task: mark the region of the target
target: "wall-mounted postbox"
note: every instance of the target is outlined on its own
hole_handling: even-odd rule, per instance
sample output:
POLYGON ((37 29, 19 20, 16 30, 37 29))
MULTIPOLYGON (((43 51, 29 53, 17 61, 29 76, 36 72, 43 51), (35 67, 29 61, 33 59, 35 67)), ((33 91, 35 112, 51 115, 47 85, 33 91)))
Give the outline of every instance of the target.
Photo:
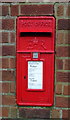
POLYGON ((17 104, 21 105, 30 106, 50 106, 53 104, 54 92, 54 42, 55 34, 54 36, 55 28, 55 17, 43 16, 35 17, 18 17, 17 20, 17 104))

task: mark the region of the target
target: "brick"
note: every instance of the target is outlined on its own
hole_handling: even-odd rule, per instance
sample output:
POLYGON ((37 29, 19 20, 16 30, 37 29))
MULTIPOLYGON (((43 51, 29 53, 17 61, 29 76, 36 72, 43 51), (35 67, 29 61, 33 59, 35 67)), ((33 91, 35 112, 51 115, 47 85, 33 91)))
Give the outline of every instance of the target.
POLYGON ((2 105, 2 95, 0 95, 0 105, 2 105))
POLYGON ((56 80, 59 82, 70 82, 70 72, 57 72, 56 75, 56 80))
MULTIPOLYGON (((7 3, 7 2, 10 3, 12 2, 15 3, 15 1, 13 0, 0 0, 0 2, 7 3)), ((26 2, 26 0, 16 0, 16 2, 22 3, 22 2, 26 2)))
POLYGON ((9 15, 9 5, 2 5, 2 16, 6 16, 9 15))
POLYGON ((2 19, 0 19, 0 30, 2 30, 2 19))
POLYGON ((70 95, 70 85, 64 85, 63 94, 66 95, 70 95))
POLYGON ((52 14, 53 16, 53 5, 21 5, 21 15, 48 15, 52 14))
POLYGON ((8 33, 6 32, 2 32, 2 43, 8 43, 8 33))
POLYGON ((3 107, 2 110, 2 117, 8 117, 9 109, 8 107, 3 107))
POLYGON ((0 117, 2 117, 2 107, 0 107, 0 117))
POLYGON ((66 70, 70 70, 70 59, 65 59, 64 64, 64 69, 66 70))
POLYGON ((11 93, 15 93, 15 83, 13 82, 11 83, 10 84, 10 91, 11 93))
POLYGON ((12 69, 16 67, 15 65, 16 63, 15 58, 0 58, 0 68, 11 68, 12 69))
MULTIPOLYGON (((11 2, 15 3, 15 1, 13 0, 0 0, 0 2, 4 3, 8 3, 6 2, 11 3, 11 2)), ((16 0, 16 2, 23 3, 21 2, 26 2, 26 0, 16 0)))
POLYGON ((20 108, 19 111, 19 116, 24 118, 24 119, 28 118, 29 119, 34 119, 32 118, 36 119, 34 118, 39 119, 43 119, 50 118, 50 110, 44 109, 40 109, 26 108, 20 108))
MULTIPOLYGON (((3 118, 0 120, 19 120, 19 118, 3 118)), ((5 1, 7 2, 9 0, 5 1)))
POLYGON ((2 68, 9 68, 9 58, 2 58, 2 68))
POLYGON ((66 16, 70 16, 70 5, 67 5, 66 14, 66 16))
POLYGON ((2 93, 2 83, 0 83, 0 93, 2 93))
POLYGON ((70 118, 70 110, 62 110, 62 118, 64 118, 66 120, 65 118, 67 118, 67 120, 70 118))
POLYGON ((2 98, 2 104, 5 105, 15 105, 16 103, 15 96, 13 95, 3 95, 2 98))
POLYGON ((18 15, 18 11, 19 7, 18 5, 11 5, 11 16, 17 16, 18 15))
POLYGON ((57 10, 57 16, 63 16, 64 14, 64 6, 62 5, 58 5, 57 10))
POLYGON ((2 43, 2 32, 0 32, 0 43, 2 43))
POLYGON ((56 61, 56 65, 57 69, 61 69, 59 70, 63 69, 63 60, 61 59, 57 59, 56 61))
POLYGON ((5 56, 9 56, 7 55, 14 56, 15 54, 15 46, 13 44, 12 46, 10 45, 11 46, 7 45, 5 46, 4 44, 2 47, 2 55, 5 56))
POLYGON ((2 29, 5 30, 14 30, 14 26, 15 22, 14 24, 14 19, 2 19, 2 29))
POLYGON ((58 95, 62 94, 62 84, 56 84, 56 94, 58 95))
POLYGON ((0 68, 2 68, 2 58, 0 58, 0 68))
POLYGON ((16 39, 16 33, 12 32, 10 34, 10 41, 11 43, 15 43, 16 41, 15 37, 16 39))
POLYGON ((15 79, 15 72, 14 71, 10 71, 6 70, 8 71, 4 70, 2 72, 2 80, 5 81, 14 81, 15 79))
POLYGON ((59 19, 58 22, 58 30, 70 30, 70 19, 59 19))
POLYGON ((56 107, 60 107, 67 108, 70 106, 68 103, 68 102, 70 98, 66 97, 56 97, 56 107))
POLYGON ((60 110, 52 110, 52 118, 60 118, 60 110))
POLYGON ((14 118, 18 117, 17 116, 17 108, 15 107, 11 107, 10 119, 11 118, 13 117, 14 118))
POLYGON ((2 56, 2 46, 0 46, 0 56, 2 56))
POLYGON ((70 44, 70 32, 66 32, 68 33, 65 33, 65 41, 64 39, 65 44, 70 44))
POLYGON ((70 46, 58 46, 56 49, 56 55, 59 57, 70 57, 70 52, 67 51, 70 49, 70 46))
POLYGON ((9 93, 9 83, 2 83, 2 93, 9 93))
POLYGON ((2 4, 0 4, 0 16, 2 16, 2 4))
POLYGON ((15 68, 16 67, 16 63, 15 58, 10 58, 9 61, 9 68, 15 68))
POLYGON ((35 3, 39 2, 43 2, 43 0, 28 0, 28 2, 37 2, 35 3))
POLYGON ((62 33, 58 33, 57 36, 57 40, 56 38, 57 42, 56 40, 57 44, 63 44, 64 42, 64 33, 60 32, 62 33))
POLYGON ((2 70, 0 70, 0 81, 2 81, 2 70))

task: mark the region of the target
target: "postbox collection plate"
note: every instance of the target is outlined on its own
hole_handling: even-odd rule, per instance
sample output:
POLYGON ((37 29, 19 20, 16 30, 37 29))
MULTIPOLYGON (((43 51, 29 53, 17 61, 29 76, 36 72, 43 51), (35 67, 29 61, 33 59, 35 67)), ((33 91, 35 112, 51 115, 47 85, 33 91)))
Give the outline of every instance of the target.
POLYGON ((43 62, 41 61, 28 61, 28 89, 43 89, 43 62))
POLYGON ((31 106, 51 106, 53 105, 54 91, 54 47, 55 29, 55 18, 51 16, 52 17, 46 16, 39 16, 33 17, 35 16, 30 17, 26 17, 25 16, 21 17, 18 17, 17 20, 17 45, 16 52, 17 59, 16 70, 17 70, 16 75, 16 82, 17 88, 16 86, 17 93, 16 97, 17 99, 17 103, 18 105, 31 106))

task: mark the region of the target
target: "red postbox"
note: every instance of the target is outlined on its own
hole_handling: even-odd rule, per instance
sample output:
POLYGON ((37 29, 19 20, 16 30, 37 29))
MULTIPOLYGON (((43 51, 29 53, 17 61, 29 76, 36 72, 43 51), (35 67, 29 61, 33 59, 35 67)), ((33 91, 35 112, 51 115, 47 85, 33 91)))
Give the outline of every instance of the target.
POLYGON ((33 106, 51 106, 53 105, 54 91, 54 48, 55 30, 55 18, 51 16, 45 16, 27 17, 23 16, 25 17, 18 17, 17 20, 17 52, 16 50, 17 58, 17 70, 16 74, 17 78, 17 103, 18 105, 33 106))

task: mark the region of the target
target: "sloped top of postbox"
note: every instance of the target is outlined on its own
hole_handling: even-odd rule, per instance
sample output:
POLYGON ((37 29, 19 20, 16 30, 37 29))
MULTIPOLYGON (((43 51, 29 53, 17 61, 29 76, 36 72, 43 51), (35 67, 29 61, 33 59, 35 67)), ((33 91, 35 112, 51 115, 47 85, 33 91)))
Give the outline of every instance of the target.
POLYGON ((21 32, 52 32, 54 28, 55 20, 55 18, 53 17, 47 17, 49 16, 45 17, 47 16, 41 16, 31 17, 27 17, 23 16, 25 17, 18 17, 17 19, 18 31, 21 32))

